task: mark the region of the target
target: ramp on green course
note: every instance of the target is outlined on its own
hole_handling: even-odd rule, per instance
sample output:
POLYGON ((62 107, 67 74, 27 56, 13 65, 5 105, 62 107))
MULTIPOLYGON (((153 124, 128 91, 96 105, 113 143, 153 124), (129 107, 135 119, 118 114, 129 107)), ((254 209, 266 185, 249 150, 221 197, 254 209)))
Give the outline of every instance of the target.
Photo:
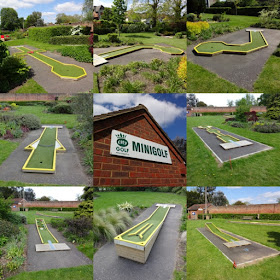
POLYGON ((227 234, 223 232, 212 223, 205 223, 206 228, 207 228, 214 234, 220 238, 227 242, 239 241, 239 239, 229 234, 227 234))
POLYGON ((248 53, 264 48, 268 46, 268 44, 261 31, 249 31, 249 41, 248 43, 240 44, 228 44, 222 41, 213 41, 205 42, 201 43, 194 47, 195 52, 199 55, 211 55, 223 53, 248 54, 246 53, 248 53))
POLYGON ((81 67, 73 64, 69 64, 63 63, 59 61, 49 57, 41 53, 41 52, 45 52, 45 50, 32 50, 22 46, 16 47, 22 52, 18 53, 15 53, 15 55, 28 55, 46 64, 51 67, 51 72, 54 72, 53 73, 61 78, 69 79, 73 79, 76 80, 86 76, 87 74, 84 68, 81 67))
POLYGON ((49 230, 44 220, 45 219, 40 219, 37 218, 35 219, 36 223, 36 227, 42 243, 44 244, 48 244, 50 240, 51 243, 58 243, 57 239, 55 238, 49 230))
POLYGON ((205 127, 199 126, 199 128, 204 129, 209 133, 211 134, 215 134, 217 137, 219 139, 225 143, 227 143, 236 142, 240 140, 230 135, 227 135, 222 133, 217 129, 213 128, 210 126, 205 127))

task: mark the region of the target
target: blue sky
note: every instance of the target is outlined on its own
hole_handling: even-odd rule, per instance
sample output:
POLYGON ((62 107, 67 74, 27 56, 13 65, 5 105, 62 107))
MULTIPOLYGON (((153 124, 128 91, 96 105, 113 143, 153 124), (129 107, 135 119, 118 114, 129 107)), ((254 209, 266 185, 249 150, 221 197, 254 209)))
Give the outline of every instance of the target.
POLYGON ((59 13, 64 13, 68 15, 78 14, 82 14, 82 7, 84 0, 0 0, 0 9, 4 7, 9 7, 14 8, 17 12, 19 17, 24 17, 25 19, 29 15, 34 11, 42 12, 43 18, 46 23, 51 22, 55 22, 56 15, 59 13))
POLYGON ((181 137, 186 138, 186 98, 185 94, 104 94, 100 95, 94 95, 94 115, 97 115, 110 112, 133 107, 142 104, 146 106, 155 119, 165 131, 172 140, 177 136, 181 137))
MULTIPOLYGON (((226 196, 229 201, 230 205, 239 200, 243 202, 248 202, 251 204, 258 204, 275 203, 277 202, 277 198, 280 198, 280 187, 218 187, 217 186, 216 191, 222 191, 226 196)), ((187 190, 190 190, 189 186, 187 190)))

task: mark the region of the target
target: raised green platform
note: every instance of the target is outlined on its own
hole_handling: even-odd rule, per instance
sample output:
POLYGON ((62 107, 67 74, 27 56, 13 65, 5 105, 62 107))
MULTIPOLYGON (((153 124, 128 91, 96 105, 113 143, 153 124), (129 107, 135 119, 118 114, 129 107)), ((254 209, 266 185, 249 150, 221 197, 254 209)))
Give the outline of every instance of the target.
POLYGON ((58 243, 58 241, 49 230, 44 220, 45 219, 40 219, 36 218, 35 220, 36 224, 36 227, 42 243, 44 244, 48 244, 49 242, 54 243, 58 243))
POLYGON ((209 230, 215 235, 222 239, 223 240, 227 242, 239 241, 239 239, 229 234, 223 232, 212 223, 206 223, 205 225, 208 229, 209 230))

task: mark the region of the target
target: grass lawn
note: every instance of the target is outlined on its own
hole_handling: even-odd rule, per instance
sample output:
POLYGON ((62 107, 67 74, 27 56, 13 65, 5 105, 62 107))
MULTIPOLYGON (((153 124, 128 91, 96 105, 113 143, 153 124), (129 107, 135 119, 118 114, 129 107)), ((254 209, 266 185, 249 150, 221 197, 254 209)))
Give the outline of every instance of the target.
POLYGON ((238 92, 238 93, 242 92, 243 93, 247 92, 245 89, 241 88, 230 82, 226 80, 221 78, 216 74, 211 72, 200 66, 188 61, 187 64, 188 73, 187 74, 187 92, 190 93, 234 93, 238 92))
MULTIPOLYGON (((259 22, 259 18, 257 17, 252 16, 226 15, 226 18, 230 18, 230 21, 226 22, 214 22, 209 24, 212 25, 220 25, 227 24, 230 26, 235 27, 239 27, 240 29, 249 27, 254 24, 258 22, 259 22)), ((202 14, 202 20, 207 20, 205 19, 212 20, 214 14, 208 14, 204 13, 206 14, 202 14)))
POLYGON ((0 154, 0 166, 9 156, 19 145, 19 143, 10 141, 8 140, 0 140, 1 153, 0 154))
POLYGON ((60 211, 43 211, 29 210, 29 211, 22 212, 24 211, 19 212, 15 212, 16 214, 25 216, 28 224, 35 224, 35 219, 37 218, 41 218, 45 220, 46 224, 50 223, 51 219, 55 219, 55 218, 38 215, 36 215, 37 212, 41 214, 47 215, 50 216, 57 216, 65 218, 73 218, 73 212, 69 211, 64 211, 66 212, 60 211))
POLYGON ((161 203, 180 204, 183 208, 186 204, 186 196, 177 195, 172 193, 154 192, 144 192, 134 191, 135 192, 126 191, 124 192, 98 192, 99 197, 94 200, 94 210, 97 211, 101 209, 106 209, 110 207, 115 207, 119 204, 127 202, 131 203, 134 206, 143 206, 147 208, 151 206, 155 203, 161 203))
POLYGON ((72 114, 62 114, 48 113, 45 111, 49 108, 48 107, 41 105, 36 105, 32 106, 19 106, 16 111, 12 111, 12 113, 17 114, 32 114, 38 116, 42 124, 62 124, 66 126, 69 129, 73 128, 74 126, 78 124, 76 117, 76 115, 72 114))
MULTIPOLYGON (((186 38, 179 39, 174 37, 171 39, 167 37, 161 36, 157 36, 150 32, 142 32, 140 33, 121 33, 120 38, 120 39, 124 38, 125 39, 135 39, 135 40, 143 43, 144 44, 159 44, 161 43, 171 45, 175 47, 180 48, 185 51, 187 46, 186 39, 186 38)), ((109 37, 106 35, 98 35, 100 40, 109 37)))
POLYGON ((24 272, 12 277, 7 278, 10 280, 39 280, 37 279, 44 280, 55 279, 64 280, 85 280, 92 279, 93 275, 93 266, 91 265, 87 265, 85 266, 81 266, 68 268, 54 269, 44 271, 24 272))
MULTIPOLYGON (((241 279, 247 280, 251 279, 258 280, 264 280, 268 279, 273 280, 279 279, 280 269, 279 263, 280 259, 280 256, 268 259, 254 265, 239 269, 233 269, 232 264, 224 255, 201 234, 196 229, 204 226, 207 221, 203 220, 195 220, 197 221, 187 220, 187 240, 187 259, 188 263, 187 270, 187 275, 188 279, 205 280, 212 280, 216 279, 223 280, 237 280, 241 279)), ((213 219, 210 221, 219 227, 231 232, 260 243, 275 249, 280 250, 279 237, 279 227, 268 226, 250 225, 230 224, 227 220, 221 219, 213 219)))
POLYGON ((254 92, 276 93, 279 93, 280 89, 280 57, 279 57, 272 55, 268 60, 264 66, 264 67, 257 80, 254 84, 254 92))
POLYGON ((224 186, 272 186, 279 185, 280 177, 278 165, 280 154, 280 150, 279 133, 259 133, 243 128, 235 128, 225 124, 222 124, 224 120, 223 116, 204 116, 202 117, 189 117, 187 121, 187 133, 188 137, 187 156, 188 182, 188 186, 200 186, 209 185, 215 186, 219 185, 224 186), (220 166, 211 152, 204 144, 191 128, 199 126, 213 126, 262 143, 273 147, 273 149, 268 151, 262 152, 245 158, 234 160, 232 162, 232 170, 231 170, 229 161, 220 166))
POLYGON ((33 94, 42 93, 47 93, 47 91, 34 80, 32 79, 28 79, 23 85, 17 89, 15 93, 35 93, 33 94))

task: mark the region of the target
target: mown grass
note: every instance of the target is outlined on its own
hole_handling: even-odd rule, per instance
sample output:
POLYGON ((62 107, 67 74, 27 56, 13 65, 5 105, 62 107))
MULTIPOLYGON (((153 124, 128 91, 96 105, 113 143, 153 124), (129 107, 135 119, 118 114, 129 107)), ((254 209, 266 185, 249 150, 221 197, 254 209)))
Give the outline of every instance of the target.
MULTIPOLYGON (((232 263, 212 244, 200 233, 195 229, 203 227, 207 221, 199 220, 193 221, 188 219, 187 224, 187 263, 187 279, 206 280, 212 280, 216 279, 223 280, 237 280, 242 279, 247 280, 251 279, 258 280, 264 280, 268 279, 273 280, 279 279, 280 269, 279 262, 280 256, 268 259, 254 265, 238 269, 233 269, 232 263)), ((270 247, 280 250, 279 240, 273 240, 270 236, 273 232, 279 235, 279 227, 265 226, 260 226, 246 225, 249 226, 235 224, 235 226, 222 219, 212 219, 211 221, 219 227, 270 247)))
POLYGON ((24 272, 12 277, 7 278, 10 280, 39 280, 37 279, 44 280, 54 279, 65 280, 85 280, 92 279, 93 275, 93 265, 85 265, 87 266, 82 266, 67 268, 54 269, 43 271, 24 272))
POLYGON ((16 109, 18 110, 13 111, 14 114, 32 114, 38 116, 42 124, 62 124, 66 126, 66 127, 70 129, 77 125, 78 124, 77 120, 76 115, 72 114, 62 114, 48 113, 46 112, 48 108, 48 107, 41 105, 35 105, 34 103, 34 106, 20 106, 16 109))
POLYGON ((144 192, 136 191, 134 192, 126 191, 124 192, 98 192, 99 197, 94 200, 94 211, 97 211, 101 209, 106 209, 110 207, 115 207, 119 204, 126 202, 126 201, 130 203, 134 206, 138 206, 149 207, 156 203, 161 203, 180 204, 183 208, 186 204, 186 196, 177 195, 172 193, 154 192, 144 192))
POLYGON ((243 93, 247 92, 245 89, 241 88, 230 82, 226 80, 221 78, 216 74, 211 72, 200 66, 188 61, 187 64, 187 92, 190 93, 239 93, 243 93))
POLYGON ((21 86, 17 89, 15 93, 31 93, 35 94, 40 93, 47 93, 47 91, 40 85, 34 80, 33 79, 29 79, 21 86))
MULTIPOLYGON (((186 38, 181 38, 181 39, 173 37, 172 39, 162 36, 157 36, 150 32, 142 32, 140 33, 121 33, 120 38, 121 39, 125 39, 125 40, 129 39, 133 39, 144 44, 162 44, 160 43, 171 45, 175 47, 181 48, 182 50, 186 50, 187 45, 186 38)), ((108 37, 107 35, 99 35, 99 39, 104 39, 108 37)))
POLYGON ((73 212, 68 211, 62 212, 64 211, 43 211, 29 210, 29 211, 22 212, 24 211, 18 212, 15 213, 18 215, 25 216, 28 224, 35 224, 35 219, 37 218, 41 218, 45 220, 46 224, 50 223, 51 219, 55 219, 56 218, 38 215, 36 214, 37 212, 41 214, 52 216, 58 216, 64 218, 73 218, 73 212))
POLYGON ((215 186, 219 185, 224 186, 272 186, 279 185, 280 177, 278 164, 280 155, 280 148, 279 133, 258 133, 245 128, 235 128, 225 124, 223 124, 224 119, 223 116, 204 116, 200 117, 189 117, 187 121, 187 129, 188 141, 187 152, 188 186, 202 186, 209 185, 215 186), (259 142, 273 147, 273 149, 271 150, 255 154, 248 157, 232 161, 232 170, 228 161, 221 166, 219 166, 211 151, 209 150, 191 128, 199 126, 213 126, 259 142))
POLYGON ((19 143, 10 141, 8 140, 0 140, 1 153, 0 154, 0 166, 9 156, 19 145, 19 143))

